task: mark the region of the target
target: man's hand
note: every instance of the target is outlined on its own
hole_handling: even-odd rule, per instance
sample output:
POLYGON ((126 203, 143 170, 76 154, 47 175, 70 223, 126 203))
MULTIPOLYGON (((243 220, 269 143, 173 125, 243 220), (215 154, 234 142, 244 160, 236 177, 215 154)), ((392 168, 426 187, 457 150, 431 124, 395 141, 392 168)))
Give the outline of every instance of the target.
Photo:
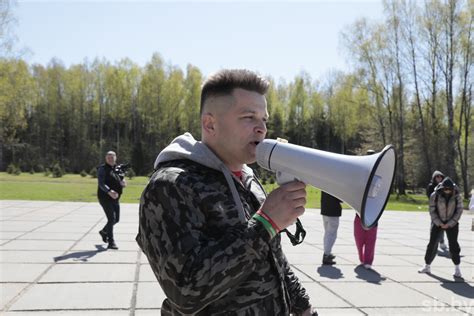
POLYGON ((305 210, 304 206, 306 203, 306 185, 302 182, 298 181, 294 181, 283 185, 271 192, 263 204, 261 208, 278 226, 280 229, 284 229, 294 223, 298 217, 302 215, 305 210))
POLYGON ((126 180, 124 179, 120 181, 120 183, 122 187, 126 187, 127 185, 126 180))
POLYGON ((109 196, 113 199, 117 199, 119 196, 119 194, 113 190, 110 190, 108 193, 109 196))
POLYGON ((443 229, 448 229, 449 227, 449 225, 447 224, 441 224, 440 228, 441 227, 443 229))

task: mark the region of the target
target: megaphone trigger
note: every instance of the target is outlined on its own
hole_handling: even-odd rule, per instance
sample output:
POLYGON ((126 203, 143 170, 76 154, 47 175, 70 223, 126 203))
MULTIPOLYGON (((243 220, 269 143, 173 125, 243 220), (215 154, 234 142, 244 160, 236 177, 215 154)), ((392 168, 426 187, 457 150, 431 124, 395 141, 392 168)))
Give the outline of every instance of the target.
POLYGON ((298 180, 298 179, 293 176, 293 175, 279 171, 277 171, 276 174, 276 180, 279 185, 285 184, 293 181, 298 180))

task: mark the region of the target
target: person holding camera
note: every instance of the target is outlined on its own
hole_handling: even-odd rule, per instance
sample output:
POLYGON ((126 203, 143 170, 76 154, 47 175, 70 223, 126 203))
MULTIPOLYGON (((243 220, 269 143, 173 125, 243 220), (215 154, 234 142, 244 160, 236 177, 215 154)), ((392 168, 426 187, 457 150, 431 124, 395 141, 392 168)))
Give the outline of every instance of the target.
POLYGON ((108 243, 108 249, 112 249, 117 250, 118 248, 115 242, 113 234, 113 226, 119 222, 120 214, 120 207, 119 200, 123 189, 126 185, 123 175, 120 172, 120 168, 117 169, 116 162, 116 153, 112 151, 108 151, 105 157, 105 163, 98 167, 97 171, 98 181, 98 199, 107 217, 107 222, 103 229, 98 232, 100 234, 104 243, 108 243))

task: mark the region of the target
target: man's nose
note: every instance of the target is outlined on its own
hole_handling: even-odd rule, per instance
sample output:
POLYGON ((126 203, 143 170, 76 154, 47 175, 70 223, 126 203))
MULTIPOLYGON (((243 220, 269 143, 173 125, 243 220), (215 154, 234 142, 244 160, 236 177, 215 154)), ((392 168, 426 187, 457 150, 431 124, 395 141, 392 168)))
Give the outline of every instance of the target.
POLYGON ((261 133, 265 134, 267 131, 266 122, 262 121, 257 125, 256 129, 257 133, 261 133))

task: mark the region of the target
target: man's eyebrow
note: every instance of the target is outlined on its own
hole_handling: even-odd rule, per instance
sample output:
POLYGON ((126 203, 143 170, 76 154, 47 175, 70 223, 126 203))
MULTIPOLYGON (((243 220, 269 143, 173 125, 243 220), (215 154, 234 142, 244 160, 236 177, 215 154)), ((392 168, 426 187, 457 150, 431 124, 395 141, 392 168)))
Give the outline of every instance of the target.
MULTIPOLYGON (((253 109, 249 108, 245 108, 241 110, 240 110, 239 114, 247 114, 245 113, 257 114, 257 111, 253 109)), ((267 118, 269 117, 268 113, 265 113, 264 117, 267 118)))

